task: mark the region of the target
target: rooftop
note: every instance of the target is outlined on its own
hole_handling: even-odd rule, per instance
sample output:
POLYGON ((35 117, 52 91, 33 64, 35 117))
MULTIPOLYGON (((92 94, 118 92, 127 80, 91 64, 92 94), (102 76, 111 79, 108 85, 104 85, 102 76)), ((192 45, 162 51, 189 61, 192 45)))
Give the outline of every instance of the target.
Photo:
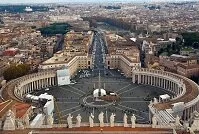
POLYGON ((58 64, 64 64, 65 63, 66 64, 70 62, 75 56, 88 56, 86 54, 82 54, 70 55, 64 55, 64 53, 62 52, 60 53, 59 53, 55 55, 49 59, 43 62, 42 65, 58 64))
POLYGON ((16 118, 20 118, 24 116, 29 108, 31 107, 31 105, 26 103, 17 102, 13 100, 9 100, 5 101, 1 103, 0 104, 0 117, 4 116, 8 110, 10 110, 14 108, 15 111, 16 109, 16 118))
POLYGON ((109 53, 114 55, 117 54, 115 55, 119 54, 117 55, 123 55, 124 59, 125 58, 130 62, 134 62, 138 63, 140 58, 139 57, 139 51, 137 47, 136 46, 135 42, 132 41, 132 40, 122 37, 118 35, 112 34, 108 34, 107 36, 106 34, 106 38, 108 45, 108 49, 109 53))
POLYGON ((16 118, 20 118, 24 116, 31 107, 31 105, 26 103, 24 103, 16 102, 13 107, 15 108, 16 112, 16 118))
POLYGON ((183 81, 186 87, 186 91, 184 95, 177 99, 168 101, 169 102, 159 103, 154 105, 154 107, 155 107, 159 110, 168 109, 172 108, 172 104, 180 102, 184 102, 185 104, 191 101, 197 97, 199 93, 199 90, 197 86, 189 82, 188 80, 184 79, 183 80, 183 81))

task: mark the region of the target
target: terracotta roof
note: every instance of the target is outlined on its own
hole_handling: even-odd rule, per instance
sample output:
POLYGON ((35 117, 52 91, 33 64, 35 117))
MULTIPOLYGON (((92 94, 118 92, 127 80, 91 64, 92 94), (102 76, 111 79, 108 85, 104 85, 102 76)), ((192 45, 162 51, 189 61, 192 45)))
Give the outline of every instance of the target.
POLYGON ((196 86, 191 84, 191 83, 184 79, 184 82, 186 87, 186 91, 184 95, 179 98, 175 100, 170 101, 165 103, 159 103, 154 105, 154 107, 158 109, 159 110, 168 109, 172 108, 172 104, 179 102, 182 102, 187 103, 191 101, 197 97, 199 93, 199 92, 196 86))
POLYGON ((14 106, 13 107, 16 111, 16 118, 20 118, 24 116, 30 108, 32 106, 30 104, 24 103, 16 102, 14 106))
POLYGON ((176 65, 185 69, 191 69, 198 68, 199 70, 199 64, 192 65, 188 65, 178 64, 176 65))
POLYGON ((4 116, 8 110, 12 109, 12 105, 16 102, 12 100, 7 100, 7 101, 0 103, 0 118, 4 116))
POLYGON ((19 118, 23 117, 24 115, 25 113, 26 115, 27 109, 28 111, 31 106, 30 104, 23 103, 17 102, 13 100, 7 100, 7 101, 0 103, 0 117, 3 117, 6 113, 8 110, 13 110, 13 107, 16 111, 16 117, 19 118))

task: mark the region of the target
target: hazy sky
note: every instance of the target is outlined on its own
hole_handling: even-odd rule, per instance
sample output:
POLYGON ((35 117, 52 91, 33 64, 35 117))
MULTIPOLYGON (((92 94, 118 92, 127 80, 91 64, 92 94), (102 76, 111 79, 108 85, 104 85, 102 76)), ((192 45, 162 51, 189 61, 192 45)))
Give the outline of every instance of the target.
MULTIPOLYGON (((0 4, 11 3, 51 3, 58 2, 56 3, 63 2, 119 2, 117 1, 121 2, 123 1, 126 2, 147 2, 158 1, 156 0, 0 0, 0 4)), ((171 2, 178 1, 186 1, 184 0, 157 0, 160 1, 164 1, 162 2, 167 1, 173 1, 171 2)), ((194 1, 192 0, 185 0, 188 1, 194 1)), ((197 1, 199 0, 194 0, 197 1)))

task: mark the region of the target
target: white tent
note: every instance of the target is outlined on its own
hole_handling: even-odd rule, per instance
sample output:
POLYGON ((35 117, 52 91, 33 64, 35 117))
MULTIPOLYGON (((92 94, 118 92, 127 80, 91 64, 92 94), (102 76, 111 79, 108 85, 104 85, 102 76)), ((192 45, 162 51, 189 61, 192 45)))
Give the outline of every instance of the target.
POLYGON ((170 98, 171 97, 167 94, 163 94, 165 95, 160 95, 159 99, 161 100, 159 101, 165 102, 169 100, 170 98))

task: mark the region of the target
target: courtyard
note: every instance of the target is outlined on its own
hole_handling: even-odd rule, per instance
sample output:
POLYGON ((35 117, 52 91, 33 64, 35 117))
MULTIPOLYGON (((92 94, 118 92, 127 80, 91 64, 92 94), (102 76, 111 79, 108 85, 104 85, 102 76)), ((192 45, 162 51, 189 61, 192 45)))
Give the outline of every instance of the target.
MULTIPOLYGON (((98 88, 99 84, 99 77, 97 73, 93 73, 89 76, 84 78, 79 78, 82 74, 81 70, 73 79, 74 83, 69 85, 52 87, 48 88, 51 90, 40 90, 34 93, 34 94, 38 95, 42 93, 47 93, 54 96, 55 100, 54 122, 57 123, 61 122, 66 124, 66 119, 69 113, 72 114, 74 123, 76 122, 76 117, 79 113, 82 117, 82 122, 88 122, 88 118, 92 112, 94 116, 94 122, 99 123, 98 116, 101 111, 104 113, 104 122, 108 124, 111 113, 116 113, 115 123, 122 123, 124 114, 125 112, 128 116, 128 121, 130 124, 130 118, 134 113, 137 119, 137 123, 148 123, 149 119, 148 106, 150 102, 154 97, 158 98, 159 95, 166 94, 173 95, 170 93, 160 88, 155 87, 147 85, 133 84, 131 79, 125 78, 119 71, 115 70, 106 70, 107 73, 103 74, 100 79, 100 87, 108 91, 115 92, 120 98, 120 100, 116 102, 105 102, 107 101, 97 102, 93 101, 92 96, 93 91, 98 88)), ((104 73, 104 70, 100 71, 104 73)))

